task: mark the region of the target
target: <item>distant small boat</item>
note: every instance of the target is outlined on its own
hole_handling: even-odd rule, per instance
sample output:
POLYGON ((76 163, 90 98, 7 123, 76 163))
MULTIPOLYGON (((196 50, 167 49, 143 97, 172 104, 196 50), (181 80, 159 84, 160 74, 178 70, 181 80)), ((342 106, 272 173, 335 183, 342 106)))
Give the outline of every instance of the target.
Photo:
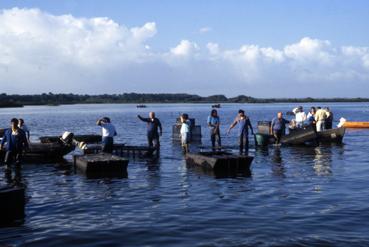
POLYGON ((147 106, 143 104, 139 104, 135 107, 140 108, 146 108, 147 106))
POLYGON ((343 127, 348 128, 369 128, 369 122, 356 122, 346 121, 345 123, 344 121, 343 127))
POLYGON ((221 105, 219 104, 216 104, 212 105, 212 108, 221 108, 221 105))

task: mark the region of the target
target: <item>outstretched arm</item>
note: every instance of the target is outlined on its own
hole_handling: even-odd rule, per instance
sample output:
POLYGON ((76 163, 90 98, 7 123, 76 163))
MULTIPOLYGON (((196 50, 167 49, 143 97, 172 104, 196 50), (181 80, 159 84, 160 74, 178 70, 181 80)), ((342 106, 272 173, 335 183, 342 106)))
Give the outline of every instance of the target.
POLYGON ((149 119, 148 118, 144 118, 139 115, 136 116, 142 121, 145 122, 149 122, 149 119))
POLYGON ((237 117, 232 124, 230 126, 227 132, 227 135, 229 133, 231 129, 232 129, 236 126, 238 122, 237 121, 237 117))

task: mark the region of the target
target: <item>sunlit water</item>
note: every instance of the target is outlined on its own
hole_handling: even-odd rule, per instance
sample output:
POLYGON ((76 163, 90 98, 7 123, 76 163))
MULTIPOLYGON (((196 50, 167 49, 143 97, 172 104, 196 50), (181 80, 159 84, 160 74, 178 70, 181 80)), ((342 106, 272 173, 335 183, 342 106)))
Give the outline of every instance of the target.
MULTIPOLYGON (((119 134, 115 141, 130 144, 146 144, 145 124, 137 119, 137 113, 146 115, 148 111, 155 111, 164 126, 161 155, 159 161, 130 160, 127 179, 88 179, 82 174, 76 173, 71 165, 49 164, 23 165, 21 176, 27 188, 26 218, 23 226, 0 228, 0 244, 28 245, 125 246, 203 246, 308 245, 369 246, 369 131, 347 131, 343 145, 312 148, 272 147, 267 150, 251 148, 251 154, 255 156, 251 177, 227 178, 218 179, 210 175, 186 167, 180 147, 171 141, 171 127, 179 113, 186 112, 203 126, 203 145, 209 145, 209 134, 205 123, 210 110, 210 105, 179 104, 161 105, 149 104, 147 109, 138 109, 133 105, 94 105, 42 106, 13 109, 0 109, 0 127, 6 127, 13 116, 24 118, 32 131, 33 140, 42 135, 58 135, 67 130, 78 134, 101 133, 95 123, 98 117, 110 116, 119 134)), ((257 120, 270 120, 277 111, 290 111, 295 104, 270 104, 236 105, 228 104, 219 109, 222 122, 223 143, 230 146, 236 143, 236 130, 226 137, 225 131, 235 116, 239 108, 245 109, 255 127, 257 120)), ((342 116, 354 120, 369 120, 369 104, 338 104, 330 104, 336 119, 342 116)), ((6 184, 6 177, 1 176, 0 184, 6 184)))

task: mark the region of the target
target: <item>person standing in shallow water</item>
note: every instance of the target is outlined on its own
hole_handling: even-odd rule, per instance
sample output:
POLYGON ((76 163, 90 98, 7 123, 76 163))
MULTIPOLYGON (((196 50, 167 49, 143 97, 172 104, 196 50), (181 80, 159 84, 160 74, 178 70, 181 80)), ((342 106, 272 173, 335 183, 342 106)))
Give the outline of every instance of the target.
POLYGON ((189 153, 190 134, 191 129, 191 124, 189 120, 188 114, 185 114, 185 113, 180 116, 181 124, 180 134, 182 147, 184 154, 189 153))
POLYGON ((210 133, 212 146, 213 150, 215 149, 215 144, 217 140, 218 146, 219 149, 221 146, 220 126, 220 119, 218 115, 217 110, 213 109, 211 112, 211 113, 207 120, 207 123, 210 129, 210 133))
POLYGON ((160 141, 159 136, 162 136, 162 127, 161 123, 159 119, 155 117, 155 112, 150 112, 149 114, 149 118, 144 118, 139 115, 136 116, 142 121, 143 121, 147 123, 147 138, 149 147, 161 148, 160 147, 160 141))
POLYGON ((254 135, 254 133, 250 120, 245 114, 244 110, 240 109, 238 112, 238 116, 236 117, 234 121, 229 128, 227 132, 228 135, 232 129, 237 125, 238 125, 239 145, 240 154, 244 153, 243 152, 243 150, 246 156, 248 154, 249 146, 249 141, 248 137, 249 129, 251 130, 251 134, 254 135))
POLYGON ((273 135, 276 140, 275 144, 280 144, 281 137, 284 135, 285 135, 285 131, 286 127, 285 125, 289 123, 289 121, 283 118, 283 114, 282 112, 278 112, 277 117, 272 120, 271 127, 271 131, 273 135))
POLYGON ((107 153, 112 153, 113 149, 114 140, 113 139, 117 134, 115 127, 111 122, 110 119, 111 118, 105 117, 101 119, 99 119, 96 124, 102 128, 102 152, 107 153))
POLYGON ((26 137, 26 135, 24 131, 18 127, 19 122, 18 119, 14 118, 12 119, 11 120, 11 127, 5 131, 5 132, 0 144, 0 150, 2 150, 5 145, 5 150, 6 152, 4 162, 7 167, 8 168, 12 163, 19 164, 20 164, 23 152, 27 149, 28 149, 28 141, 26 137))

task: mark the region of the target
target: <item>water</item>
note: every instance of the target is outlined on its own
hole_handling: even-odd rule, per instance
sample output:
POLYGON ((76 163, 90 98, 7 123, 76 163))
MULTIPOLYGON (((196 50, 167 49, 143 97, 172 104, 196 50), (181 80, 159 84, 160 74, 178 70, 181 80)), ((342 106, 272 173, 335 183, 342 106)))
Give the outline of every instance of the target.
MULTIPOLYGON (((24 165, 21 174, 27 189, 26 219, 22 226, 0 228, 0 244, 35 246, 43 245, 108 246, 266 246, 318 245, 325 246, 369 245, 368 231, 369 227, 369 156, 369 131, 347 131, 344 141, 344 145, 312 148, 297 148, 287 147, 264 150, 252 148, 251 154, 255 156, 251 177, 227 178, 219 179, 192 169, 187 169, 179 147, 171 142, 171 126, 180 112, 186 112, 203 126, 203 144, 209 145, 209 134, 205 127, 210 105, 173 104, 169 105, 150 105, 145 109, 136 109, 135 105, 94 105, 42 106, 13 109, 0 109, 0 126, 7 126, 10 118, 14 116, 23 117, 31 129, 33 141, 43 135, 57 135, 66 130, 81 134, 90 133, 99 133, 99 129, 95 124, 96 119, 106 115, 112 118, 119 134, 117 141, 129 144, 142 144, 146 142, 145 125, 136 118, 137 113, 146 115, 148 111, 156 111, 164 126, 161 156, 158 161, 131 160, 128 167, 128 179, 89 179, 73 170, 69 164, 42 164, 24 165)), ((228 104, 219 109, 224 134, 239 108, 244 108, 256 127, 256 120, 267 120, 273 117, 276 111, 290 111, 295 105, 289 104, 228 104)), ((342 116, 354 120, 368 120, 369 104, 337 104, 330 104, 336 119, 342 116)), ((229 136, 223 135, 223 144, 235 145, 237 131, 233 130, 229 136)), ((6 182, 5 176, 0 176, 0 185, 6 182)))

